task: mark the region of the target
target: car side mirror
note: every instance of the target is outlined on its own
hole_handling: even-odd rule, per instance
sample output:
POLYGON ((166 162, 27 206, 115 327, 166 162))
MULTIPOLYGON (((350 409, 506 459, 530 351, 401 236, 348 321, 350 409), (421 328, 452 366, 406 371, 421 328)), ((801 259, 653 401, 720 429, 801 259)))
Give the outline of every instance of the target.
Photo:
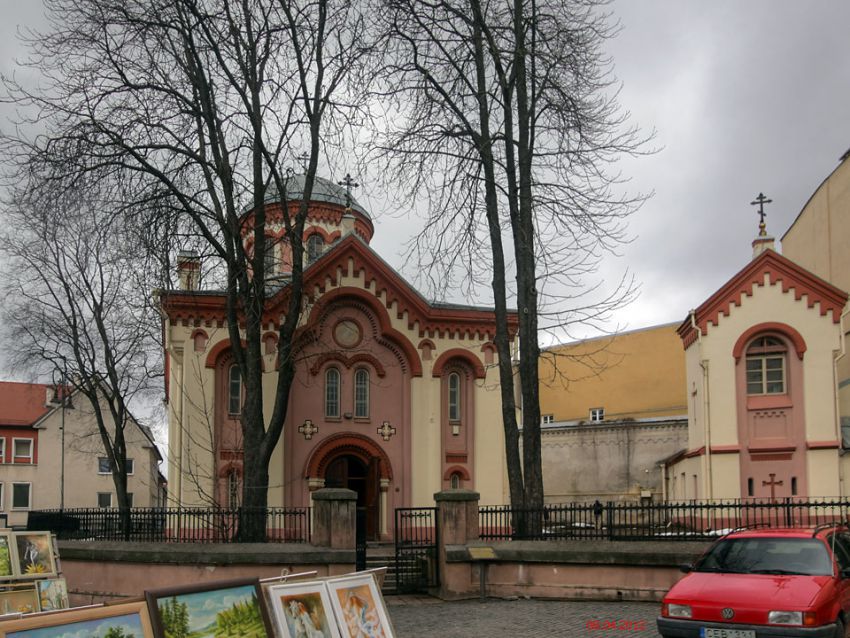
POLYGON ((693 565, 691 564, 680 564, 678 567, 681 572, 686 574, 691 572, 692 570, 693 572, 693 565))

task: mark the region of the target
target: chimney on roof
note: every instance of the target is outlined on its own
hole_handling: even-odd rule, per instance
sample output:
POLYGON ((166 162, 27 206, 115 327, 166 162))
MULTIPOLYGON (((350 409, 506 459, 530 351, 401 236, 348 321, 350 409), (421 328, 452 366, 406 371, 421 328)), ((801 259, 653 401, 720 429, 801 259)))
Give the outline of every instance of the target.
POLYGON ((199 290, 201 261, 199 256, 196 252, 181 251, 177 257, 177 270, 180 290, 189 291, 199 290))

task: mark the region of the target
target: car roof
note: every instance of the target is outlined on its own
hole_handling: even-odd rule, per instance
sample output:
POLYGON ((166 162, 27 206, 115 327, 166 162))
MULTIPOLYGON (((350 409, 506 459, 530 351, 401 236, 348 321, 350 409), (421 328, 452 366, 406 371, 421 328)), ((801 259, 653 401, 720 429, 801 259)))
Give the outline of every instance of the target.
POLYGON ((788 527, 761 527, 757 528, 736 530, 729 533, 725 538, 808 538, 817 537, 836 529, 840 529, 846 531, 847 527, 843 524, 825 525, 826 526, 788 527))

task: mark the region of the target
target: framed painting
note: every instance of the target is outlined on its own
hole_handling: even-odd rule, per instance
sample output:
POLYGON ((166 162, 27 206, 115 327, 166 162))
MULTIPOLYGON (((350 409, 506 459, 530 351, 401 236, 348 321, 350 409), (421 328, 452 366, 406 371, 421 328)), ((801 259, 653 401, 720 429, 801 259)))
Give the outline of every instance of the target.
POLYGON ((395 638, 384 601, 373 574, 368 572, 354 575, 325 580, 331 599, 331 604, 337 619, 343 638, 395 638))
POLYGON ((28 614, 40 611, 38 595, 34 585, 26 588, 11 588, 5 591, 0 592, 0 614, 19 613, 28 614))
POLYGON ((66 609, 70 606, 68 596, 67 586, 65 578, 37 580, 36 585, 39 597, 40 607, 42 611, 50 611, 66 609))
POLYGON ((130 603, 122 603, 109 606, 96 606, 38 615, 11 621, 0 622, 0 638, 79 638, 83 636, 103 638, 109 637, 120 638, 153 638, 153 633, 145 601, 130 603))
POLYGON ((330 595, 323 581, 307 581, 309 582, 274 584, 264 585, 272 613, 276 634, 282 638, 341 638, 334 612, 331 606, 330 595))
POLYGON ((258 579, 253 579, 221 581, 147 591, 145 594, 155 636, 161 638, 172 636, 190 636, 200 638, 208 636, 238 636, 242 638, 270 638, 271 627, 258 579))
POLYGON ((16 573, 23 577, 39 577, 56 575, 56 572, 52 540, 50 532, 24 531, 26 532, 13 532, 12 536, 14 540, 14 552, 16 560, 16 573))
POLYGON ((14 545, 11 532, 0 532, 0 578, 10 578, 16 575, 14 568, 16 562, 16 558, 13 551, 14 545))

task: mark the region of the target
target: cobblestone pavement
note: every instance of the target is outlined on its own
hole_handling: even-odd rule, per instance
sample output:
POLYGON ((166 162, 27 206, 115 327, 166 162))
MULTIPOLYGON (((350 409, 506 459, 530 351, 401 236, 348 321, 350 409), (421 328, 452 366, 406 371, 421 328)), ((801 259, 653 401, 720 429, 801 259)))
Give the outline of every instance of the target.
POLYGON ((562 601, 540 600, 503 600, 495 599, 446 602, 427 597, 390 596, 386 598, 390 616, 398 638, 494 638, 511 637, 534 638, 558 636, 588 638, 614 636, 633 636, 637 638, 658 638, 655 620, 660 610, 659 603, 562 601))

